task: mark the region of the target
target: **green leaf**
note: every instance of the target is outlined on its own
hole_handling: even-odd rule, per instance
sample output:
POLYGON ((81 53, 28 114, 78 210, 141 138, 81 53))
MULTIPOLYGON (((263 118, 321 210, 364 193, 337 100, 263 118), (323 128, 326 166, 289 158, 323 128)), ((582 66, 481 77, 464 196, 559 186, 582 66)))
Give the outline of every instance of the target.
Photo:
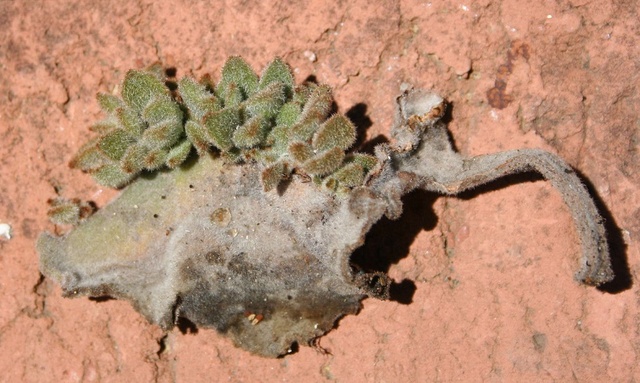
POLYGON ((311 116, 298 122, 289 128, 289 132, 290 140, 310 141, 314 134, 317 130, 321 123, 321 119, 314 117, 316 116, 311 116))
POLYGON ((292 139, 303 141, 307 141, 311 139, 321 123, 323 122, 330 111, 333 101, 331 96, 331 92, 329 87, 322 85, 320 86, 315 86, 306 103, 303 108, 301 113, 298 119, 292 127, 290 132, 292 139))
POLYGON ((205 116, 204 123, 207 129, 210 140, 217 148, 223 151, 229 151, 234 145, 232 138, 233 134, 238 126, 241 124, 241 116, 238 108, 232 108, 225 108, 217 112, 211 113, 205 116))
POLYGON ((278 151, 273 148, 261 148, 261 149, 253 153, 253 158, 259 162, 264 165, 269 165, 279 161, 285 151, 278 151))
POLYGON ((124 186, 130 182, 135 176, 135 174, 129 174, 123 171, 118 165, 114 164, 110 164, 102 167, 92 174, 99 184, 109 187, 120 188, 124 186))
POLYGON ((341 149, 336 147, 313 157, 304 163, 303 168, 309 174, 322 177, 331 173, 340 167, 345 156, 345 154, 341 149))
POLYGON ((117 129, 103 136, 98 143, 98 147, 104 152, 106 156, 115 161, 119 161, 129 146, 135 143, 135 139, 125 131, 121 129, 117 129))
POLYGON ((323 151, 336 147, 346 150, 355 142, 356 136, 356 129, 349 119, 342 115, 337 114, 334 115, 322 124, 314 135, 312 144, 315 149, 323 151))
POLYGON ((294 88, 294 92, 292 101, 302 106, 307 102, 312 93, 313 93, 314 89, 318 87, 318 85, 314 83, 309 82, 297 86, 294 88))
POLYGON ((205 127, 198 123, 192 120, 188 120, 185 126, 185 131, 187 138, 196 149, 199 155, 203 155, 208 152, 211 144, 207 136, 207 131, 205 127))
POLYGON ((378 159, 374 156, 368 154, 362 153, 353 153, 351 157, 350 161, 358 164, 362 166, 365 174, 366 174, 378 165, 378 159))
POLYGON ((245 153, 238 148, 234 147, 229 150, 221 153, 221 157, 223 158, 225 163, 232 164, 238 164, 246 160, 245 153))
POLYGON ((165 162, 168 167, 172 169, 176 168, 184 162, 187 158, 190 152, 192 147, 191 143, 187 140, 183 140, 181 143, 171 149, 169 152, 165 162))
POLYGON ((182 136, 183 132, 182 124, 174 121, 169 121, 160 123, 153 126, 144 131, 141 141, 143 142, 151 148, 167 148, 172 146, 177 143, 182 136))
POLYGON ((102 135, 114 130, 120 126, 119 121, 114 118, 107 118, 109 119, 102 120, 95 123, 89 127, 89 131, 95 132, 102 135))
POLYGON ((116 109, 124 107, 125 105, 122 99, 113 95, 105 93, 97 93, 97 99, 99 104, 102 110, 108 114, 113 114, 116 109))
POLYGON ((245 60, 238 56, 234 56, 229 58, 223 66, 222 73, 221 84, 235 83, 241 90, 244 98, 251 96, 256 90, 258 86, 258 77, 245 60))
POLYGON ((288 102, 283 105, 280 109, 276 118, 276 125, 291 126, 297 121, 301 114, 302 109, 299 103, 292 102, 288 102))
POLYGON ((98 169, 106 164, 111 162, 97 146, 100 138, 95 138, 82 146, 78 152, 69 163, 69 166, 84 171, 90 171, 98 169))
POLYGON ((357 186, 361 186, 364 181, 365 172, 362 166, 357 163, 353 162, 344 166, 329 176, 325 182, 325 186, 335 191, 339 188, 352 188, 357 186))
POLYGON ((281 125, 273 128, 269 133, 267 137, 266 143, 275 151, 282 154, 286 151, 289 143, 289 127, 281 125))
POLYGON ((251 148, 256 146, 265 140, 267 131, 269 127, 268 123, 263 117, 258 116, 252 118, 247 121, 234 132, 232 138, 235 146, 239 148, 251 148))
POLYGON ((262 185, 265 192, 267 192, 277 187, 280 182, 287 177, 290 172, 285 164, 281 162, 277 162, 267 167, 262 171, 261 178, 262 185))
POLYGON ((164 148, 157 148, 149 151, 143 161, 145 169, 152 171, 157 169, 164 165, 168 157, 169 151, 164 148))
POLYGON ((241 89, 235 82, 222 83, 218 88, 218 92, 223 101, 224 107, 236 107, 240 105, 245 98, 241 89))
POLYGON ((158 78, 161 79, 165 79, 166 75, 165 74, 165 67, 158 60, 145 68, 144 71, 152 74, 158 78))
POLYGON ((129 147, 128 149, 120 161, 121 169, 125 172, 132 175, 132 176, 137 174, 143 170, 145 166, 144 160, 150 150, 148 147, 140 143, 138 143, 129 147))
POLYGON ((94 212, 95 208, 91 203, 79 200, 80 199, 67 199, 58 197, 48 201, 49 207, 47 214, 50 220, 51 221, 56 224, 77 225, 84 220, 94 212))
POLYGON ((127 131, 131 136, 136 137, 140 137, 146 126, 139 113, 133 109, 125 107, 116 110, 115 114, 123 129, 127 131))
POLYGON ((302 113, 302 118, 307 119, 311 117, 323 120, 327 117, 331 110, 333 101, 331 93, 331 88, 326 85, 320 85, 313 88, 313 90, 308 99, 304 105, 302 113))
POLYGON ((194 119, 200 121, 207 113, 214 112, 221 109, 220 101, 212 93, 207 90, 206 86, 189 77, 184 77, 178 84, 178 89, 183 101, 194 119))
POLYGON ((275 117, 286 100, 284 83, 274 82, 257 92, 245 102, 245 109, 250 116, 262 116, 267 119, 271 119, 275 117))
POLYGON ((294 77, 289 66, 280 58, 275 58, 264 70, 260 78, 258 89, 263 89, 275 82, 283 83, 285 95, 287 99, 291 98, 294 86, 294 77))
POLYGON ((288 150, 290 155, 295 161, 299 163, 303 163, 309 159, 314 156, 314 152, 311 146, 304 142, 297 141, 289 144, 288 150))
POLYGON ((142 114, 143 119, 147 122, 148 126, 152 127, 158 124, 164 124, 169 123, 181 124, 183 117, 182 111, 177 103, 167 96, 159 97, 152 100, 145 108, 142 114))
POLYGON ((138 112, 142 112, 143 110, 151 100, 158 96, 167 95, 168 91, 163 81, 154 74, 146 71, 131 70, 127 72, 122 89, 122 96, 126 104, 138 112))

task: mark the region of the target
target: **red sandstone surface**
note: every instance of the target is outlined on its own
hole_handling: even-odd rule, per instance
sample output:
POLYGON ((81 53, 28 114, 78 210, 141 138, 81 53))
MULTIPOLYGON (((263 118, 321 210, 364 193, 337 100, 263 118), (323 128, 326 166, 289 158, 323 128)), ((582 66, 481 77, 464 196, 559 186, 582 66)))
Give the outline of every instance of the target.
POLYGON ((519 1, 275 1, 4 1, 0 1, 0 222, 12 225, 12 239, 0 241, 0 382, 110 382, 299 381, 380 382, 425 381, 505 382, 520 381, 630 382, 639 380, 640 325, 639 298, 640 175, 638 146, 640 138, 640 28, 637 1, 571 0, 526 3, 519 1), (60 287, 40 277, 34 243, 40 231, 55 229, 46 219, 46 200, 57 194, 95 200, 100 207, 118 193, 98 187, 90 177, 67 167, 68 160, 87 139, 89 125, 101 117, 94 94, 113 91, 128 70, 160 61, 178 69, 178 75, 217 73, 228 55, 242 55, 257 70, 277 55, 291 63, 299 82, 311 75, 332 87, 341 112, 350 111, 371 139, 387 132, 393 120, 394 98, 403 83, 435 90, 452 102, 449 128, 459 151, 472 155, 522 147, 541 148, 560 154, 583 175, 606 210, 617 279, 603 289, 581 286, 573 280, 579 246, 570 216, 558 193, 537 177, 516 177, 459 198, 442 198, 423 193, 410 197, 408 214, 389 230, 389 241, 379 249, 395 281, 411 280, 416 288, 409 304, 366 299, 359 315, 346 317, 320 343, 330 354, 306 347, 280 360, 250 356, 210 329, 184 334, 177 329, 167 334, 144 320, 127 302, 61 298, 60 287))

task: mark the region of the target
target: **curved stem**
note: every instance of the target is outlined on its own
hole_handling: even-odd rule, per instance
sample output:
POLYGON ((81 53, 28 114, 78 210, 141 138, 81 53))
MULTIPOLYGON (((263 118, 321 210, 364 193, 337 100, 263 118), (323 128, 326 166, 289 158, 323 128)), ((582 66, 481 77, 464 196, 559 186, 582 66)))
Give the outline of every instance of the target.
POLYGON ((610 281, 613 277, 603 220, 586 188, 574 172, 562 159, 555 155, 539 149, 521 149, 492 154, 479 156, 463 160, 454 172, 447 172, 445 176, 425 178, 422 187, 428 190, 449 194, 456 194, 487 183, 507 175, 531 171, 538 172, 546 179, 560 192, 572 215, 579 235, 582 249, 581 269, 576 273, 576 279, 586 284, 597 285, 610 281))

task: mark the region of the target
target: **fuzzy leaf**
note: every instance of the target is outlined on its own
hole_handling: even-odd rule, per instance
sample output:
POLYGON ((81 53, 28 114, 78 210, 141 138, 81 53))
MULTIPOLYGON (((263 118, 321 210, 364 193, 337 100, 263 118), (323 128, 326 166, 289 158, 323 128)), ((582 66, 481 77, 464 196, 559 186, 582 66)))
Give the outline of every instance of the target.
POLYGON ((280 162, 271 165, 264 169, 261 174, 261 181, 264 191, 267 192, 277 187, 280 182, 288 176, 289 172, 285 163, 280 162))
POLYGON ((246 101, 245 108, 250 116, 263 116, 268 119, 274 118, 278 113, 280 109, 286 100, 285 91, 285 85, 279 82, 273 82, 256 93, 246 101))
POLYGON ((187 158, 191 150, 192 146, 190 140, 183 140, 181 143, 171 149, 168 154, 165 162, 168 167, 172 169, 176 168, 184 162, 187 158))
POLYGON ((120 188, 124 186, 130 182, 135 176, 135 174, 129 174, 123 171, 118 165, 114 164, 110 164, 102 167, 92 174, 98 183, 104 186, 115 188, 120 188))
POLYGON ((284 86, 284 90, 286 98, 290 98, 292 95, 294 84, 294 78, 290 68, 281 58, 276 58, 266 67, 262 73, 259 84, 258 89, 263 89, 274 82, 281 82, 284 86))
POLYGON ((264 148, 256 152, 253 156, 258 162, 264 165, 268 165, 272 164, 276 162, 281 158, 285 151, 278 151, 273 148, 264 148))
POLYGON ((125 103, 139 113, 143 111, 143 110, 151 100, 158 96, 167 95, 168 91, 163 81, 154 74, 146 71, 131 70, 127 72, 122 89, 122 96, 125 103))
POLYGON ((236 107, 241 104, 245 97, 240 87, 234 82, 230 82, 228 83, 222 83, 218 88, 218 92, 223 100, 224 107, 236 107))
POLYGON ((281 125, 273 128, 269 133, 266 140, 267 144, 271 146, 273 150, 283 155, 287 149, 289 141, 289 127, 281 125))
POLYGON ((131 108, 121 108, 116 110, 115 114, 123 129, 127 131, 131 136, 136 137, 140 137, 145 128, 144 122, 140 116, 138 112, 131 108))
POLYGON ((183 101, 189 110, 193 118, 199 121, 208 113, 222 109, 219 100, 212 93, 207 90, 206 86, 189 77, 184 77, 178 84, 178 89, 183 101))
POLYGON ((145 165, 144 160, 148 153, 150 149, 146 146, 140 143, 138 143, 129 147, 128 149, 120 161, 121 168, 125 172, 129 174, 135 175, 144 169, 145 165))
POLYGON ((318 87, 318 85, 314 83, 305 83, 295 87, 292 101, 302 106, 302 105, 306 104, 314 89, 318 87))
POLYGON ((329 176, 325 182, 325 186, 334 191, 344 188, 351 188, 362 185, 364 181, 365 172, 363 167, 355 161, 344 166, 329 176))
POLYGON ((311 139, 321 123, 323 122, 331 109, 332 100, 330 88, 323 85, 314 87, 307 101, 302 110, 302 112, 295 124, 291 128, 291 135, 292 139, 303 141, 307 141, 311 139))
POLYGON ((164 165, 168 157, 169 150, 162 148, 157 148, 149 151, 143 161, 145 169, 152 171, 157 169, 164 165))
POLYGON ((314 134, 317 130, 321 123, 320 119, 313 116, 302 120, 291 126, 289 134, 291 140, 310 141, 314 134))
POLYGON ((226 151, 225 151, 221 153, 221 157, 223 158, 225 163, 230 164, 238 164, 245 160, 246 160, 246 158, 241 150, 235 147, 234 147, 226 151))
POLYGON ((267 121, 263 118, 258 116, 252 118, 247 121, 234 132, 232 139, 236 147, 241 148, 251 148, 259 144, 265 140, 267 130, 269 126, 267 121))
POLYGON ((173 146, 182 136, 183 131, 182 124, 174 121, 166 121, 168 122, 161 123, 151 127, 144 131, 142 138, 142 142, 152 148, 167 148, 173 146))
POLYGON ((120 126, 119 121, 113 118, 109 118, 95 123, 89 127, 90 131, 103 135, 111 131, 112 131, 120 126))
POLYGON ((355 142, 356 136, 356 131, 354 126, 349 119, 342 115, 336 114, 323 123, 314 135, 312 144, 314 148, 323 151, 327 150, 334 147, 338 147, 344 150, 348 149, 355 142))
POLYGON ((361 165, 363 169, 365 174, 372 170, 378 163, 378 159, 374 156, 368 154, 360 153, 353 153, 352 156, 351 161, 361 165))
POLYGON ((208 74, 205 74, 200 78, 198 82, 203 85, 204 85, 206 90, 216 96, 214 93, 216 86, 215 82, 210 74, 206 73, 208 74))
POLYGON ((196 149, 199 155, 203 155, 208 152, 210 145, 211 145, 207 136, 207 131, 205 127, 198 123, 190 119, 185 125, 185 131, 187 138, 196 149))
MULTIPOLYGON (((241 90, 244 98, 251 96, 256 90, 258 86, 258 77, 245 60, 237 56, 229 58, 223 67, 222 72, 221 84, 235 83, 241 90)), ((226 102, 227 97, 225 97, 226 102)))
POLYGON ((212 95, 207 91, 205 86, 199 83, 194 79, 190 77, 183 77, 178 83, 178 89, 180 93, 182 99, 187 106, 189 106, 196 103, 200 100, 207 97, 207 94, 212 95))
POLYGON ((110 161, 97 146, 99 138, 95 138, 82 146, 78 152, 69 163, 70 167, 79 169, 83 171, 91 171, 99 168, 110 162, 110 161))
POLYGON ((113 114, 117 108, 121 108, 125 106, 123 100, 116 96, 110 94, 104 93, 98 93, 97 98, 99 104, 101 109, 108 114, 113 114))
POLYGON ((144 71, 154 75, 155 76, 160 79, 164 79, 166 76, 165 68, 162 64, 161 62, 157 61, 150 65, 145 68, 144 71))
POLYGON ((288 102, 283 105, 280 109, 276 118, 276 125, 291 126, 297 121, 301 114, 302 109, 298 103, 292 102, 288 102))
POLYGON ((324 184, 325 188, 326 188, 334 193, 338 191, 339 186, 339 182, 334 178, 330 176, 324 180, 324 184))
POLYGON ((78 199, 67 199, 58 197, 58 198, 48 200, 49 207, 47 214, 51 222, 55 224, 77 225, 91 215, 95 211, 95 207, 91 203, 82 201, 78 199))
POLYGON ((304 105, 302 113, 302 118, 307 119, 311 117, 323 120, 327 117, 331 110, 333 101, 331 93, 331 88, 325 85, 320 85, 313 88, 313 90, 308 99, 304 105))
POLYGON ((206 116, 204 121, 211 142, 219 149, 223 151, 228 151, 234 146, 232 138, 234 132, 241 122, 240 111, 236 108, 225 108, 217 112, 211 113, 206 116))
POLYGON ((47 214, 51 222, 55 224, 61 224, 74 225, 78 223, 79 212, 79 208, 75 204, 69 203, 51 203, 51 205, 47 212, 47 214))
POLYGON ((104 152, 106 156, 115 161, 119 161, 129 146, 131 146, 135 141, 135 139, 125 131, 121 129, 117 129, 103 136, 98 143, 98 147, 104 152))
POLYGON ((309 159, 314 156, 314 152, 311 146, 304 142, 297 141, 290 144, 288 148, 289 153, 294 160, 299 163, 303 163, 309 159))
POLYGON ((143 111, 142 115, 144 119, 150 127, 161 123, 172 122, 177 124, 181 124, 183 117, 182 111, 177 103, 173 101, 170 97, 166 96, 167 97, 158 97, 152 100, 143 111))
POLYGON ((346 154, 341 149, 336 147, 313 157, 304 163, 303 168, 307 173, 321 177, 330 174, 339 168, 346 154))

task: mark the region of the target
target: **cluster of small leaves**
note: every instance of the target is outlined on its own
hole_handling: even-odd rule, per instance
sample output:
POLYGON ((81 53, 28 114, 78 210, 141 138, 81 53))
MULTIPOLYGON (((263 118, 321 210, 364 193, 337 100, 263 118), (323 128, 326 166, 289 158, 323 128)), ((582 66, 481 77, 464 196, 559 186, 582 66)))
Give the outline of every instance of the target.
POLYGON ((82 201, 76 198, 72 199, 67 199, 60 197, 48 200, 49 208, 47 214, 49 218, 53 223, 61 225, 71 225, 76 226, 93 214, 97 207, 90 202, 82 201))
POLYGON ((258 161, 263 167, 262 182, 265 192, 273 189, 293 172, 309 176, 333 191, 344 191, 362 184, 370 171, 377 163, 375 157, 364 154, 346 152, 356 140, 356 129, 345 116, 337 114, 330 116, 332 101, 330 87, 310 83, 296 86, 290 68, 280 59, 272 60, 259 77, 241 57, 230 57, 223 67, 220 81, 215 85, 208 76, 198 81, 190 77, 183 77, 177 84, 177 92, 173 96, 157 71, 128 71, 122 87, 122 99, 101 93, 97 98, 108 117, 92 128, 101 135, 84 146, 72 162, 72 166, 92 173, 100 184, 115 187, 122 187, 143 170, 153 171, 165 165, 171 168, 178 166, 187 158, 193 145, 200 156, 215 148, 227 161, 236 163, 258 161))
POLYGON ((83 146, 71 162, 71 166, 91 173, 100 184, 111 187, 122 187, 144 170, 153 171, 165 166, 175 168, 187 158, 191 148, 191 144, 184 135, 183 112, 179 104, 173 99, 161 73, 155 70, 140 71, 132 70, 127 73, 122 86, 122 98, 102 93, 98 95, 99 104, 107 115, 106 119, 92 126, 91 130, 101 134, 83 146))

